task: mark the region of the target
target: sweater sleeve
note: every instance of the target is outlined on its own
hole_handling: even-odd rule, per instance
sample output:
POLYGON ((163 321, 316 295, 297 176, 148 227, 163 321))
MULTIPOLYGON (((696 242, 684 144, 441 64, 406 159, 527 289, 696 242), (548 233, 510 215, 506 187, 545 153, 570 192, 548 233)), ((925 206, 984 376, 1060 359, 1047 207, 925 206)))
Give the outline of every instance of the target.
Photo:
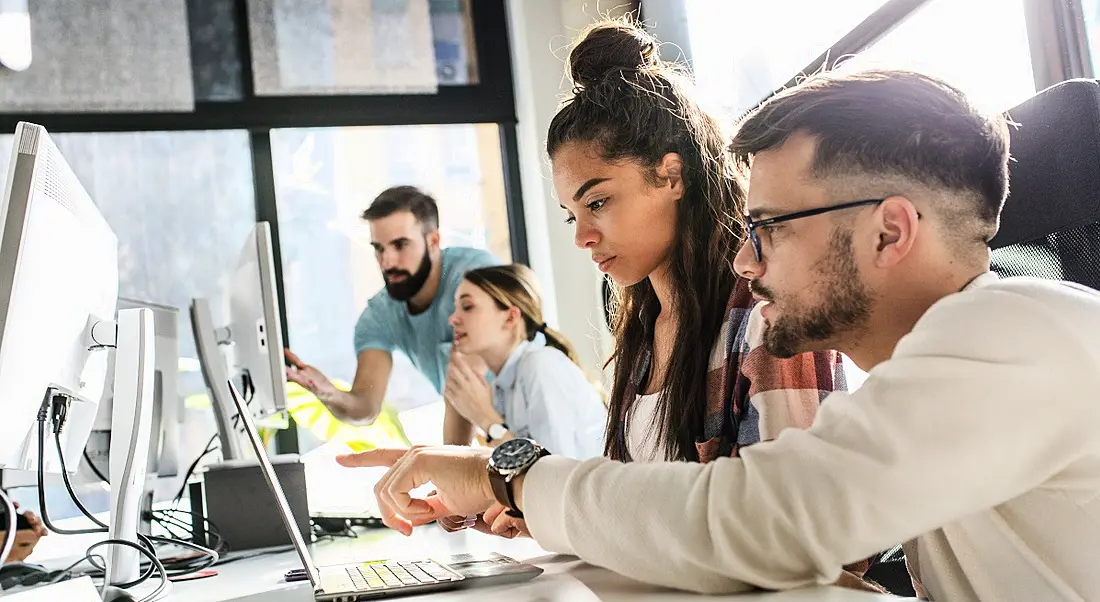
POLYGON ((1034 298, 1004 290, 989 290, 945 299, 932 308, 898 345, 892 358, 876 367, 858 392, 830 395, 809 430, 786 429, 774 440, 743 449, 741 458, 720 458, 707 464, 678 463, 622 464, 600 458, 583 462, 550 456, 539 461, 524 479, 523 502, 528 528, 541 545, 645 582, 704 593, 736 592, 753 586, 776 589, 835 582, 845 564, 937 528, 963 516, 998 505, 1044 483, 1086 453, 1098 453, 1100 417, 1090 393, 1100 389, 1095 344, 1088 342, 1083 329, 1034 298))

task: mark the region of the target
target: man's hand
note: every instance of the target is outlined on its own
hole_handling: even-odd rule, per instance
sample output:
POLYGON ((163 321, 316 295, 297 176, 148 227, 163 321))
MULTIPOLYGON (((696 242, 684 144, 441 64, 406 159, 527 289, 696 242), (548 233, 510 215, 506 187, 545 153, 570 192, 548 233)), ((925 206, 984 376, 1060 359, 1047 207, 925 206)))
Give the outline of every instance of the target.
POLYGON ((407 535, 411 535, 413 526, 425 524, 442 518, 458 516, 475 516, 488 510, 496 501, 488 479, 487 466, 492 449, 460 446, 426 447, 416 446, 408 450, 396 449, 380 449, 336 457, 339 464, 348 467, 367 467, 390 466, 389 470, 376 485, 375 492, 384 524, 407 535), (410 497, 409 492, 429 482, 433 483, 437 491, 422 499, 410 497))
POLYGON ((446 532, 455 532, 470 528, 486 534, 495 535, 510 539, 517 537, 531 537, 524 520, 510 516, 505 512, 507 508, 495 502, 484 514, 473 516, 462 516, 440 517, 437 522, 446 532))
POLYGON ((524 520, 510 516, 506 512, 507 508, 497 503, 483 514, 480 521, 471 526, 476 529, 483 532, 504 537, 510 539, 517 537, 532 537, 524 520))
POLYGON ((340 392, 320 370, 306 363, 289 349, 285 349, 284 353, 289 365, 286 369, 286 377, 288 381, 296 383, 311 392, 324 402, 329 402, 336 398, 340 392))
MULTIPOLYGON (((22 513, 23 517, 27 520, 31 531, 40 537, 48 535, 48 532, 42 520, 32 511, 27 511, 22 513)), ((14 509, 18 510, 19 506, 18 502, 13 502, 14 509)))
MULTIPOLYGON (((39 540, 48 533, 42 521, 33 512, 27 511, 22 514, 29 524, 31 528, 18 529, 16 532, 14 546, 7 559, 0 559, 0 562, 23 562, 30 556, 39 540)), ((5 530, 0 530, 0 540, 6 535, 5 530)), ((18 508, 17 502, 14 508, 18 508)))
POLYGON ((317 397, 328 410, 339 420, 346 422, 355 422, 352 417, 358 414, 355 404, 355 398, 340 390, 318 369, 302 361, 298 356, 288 349, 284 349, 284 354, 290 365, 286 369, 286 377, 289 382, 293 382, 301 386, 317 397))
POLYGON ((444 391, 444 400, 470 423, 484 430, 493 424, 502 423, 503 419, 493 406, 491 389, 485 378, 483 369, 480 373, 475 367, 481 362, 471 362, 468 358, 477 356, 467 356, 458 352, 452 352, 448 367, 444 391))

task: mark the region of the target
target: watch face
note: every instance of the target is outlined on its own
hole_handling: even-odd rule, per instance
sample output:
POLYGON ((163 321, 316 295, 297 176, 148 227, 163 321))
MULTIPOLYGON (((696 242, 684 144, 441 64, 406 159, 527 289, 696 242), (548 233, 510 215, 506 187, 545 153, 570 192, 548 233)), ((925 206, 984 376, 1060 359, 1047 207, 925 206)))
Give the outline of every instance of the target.
POLYGON ((507 428, 502 424, 498 423, 490 426, 487 432, 488 436, 495 440, 496 439, 502 439, 507 433, 507 428))
POLYGON ((526 439, 512 439, 497 446, 491 457, 493 465, 497 470, 506 471, 522 468, 537 458, 538 452, 533 441, 526 439))

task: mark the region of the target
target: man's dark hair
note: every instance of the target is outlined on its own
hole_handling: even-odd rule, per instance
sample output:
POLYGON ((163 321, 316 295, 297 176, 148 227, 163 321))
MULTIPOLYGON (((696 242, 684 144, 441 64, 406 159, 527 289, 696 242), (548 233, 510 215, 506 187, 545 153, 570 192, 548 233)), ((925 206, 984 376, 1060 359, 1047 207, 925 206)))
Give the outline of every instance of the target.
MULTIPOLYGON (((976 109, 961 91, 937 79, 909 71, 895 70, 874 70, 845 75, 826 73, 815 76, 770 98, 743 120, 731 144, 731 152, 744 167, 749 165, 754 154, 781 146, 790 136, 800 131, 817 139, 812 175, 821 179, 850 176, 912 182, 932 190, 945 191, 973 199, 973 205, 944 207, 955 218, 974 217, 981 223, 965 234, 988 241, 995 234, 1000 212, 1008 191, 1009 135, 1007 121, 1000 115, 990 116, 976 109)), ((900 190, 884 190, 883 194, 903 194, 900 190)))
POLYGON ((423 226, 425 232, 430 232, 438 229, 439 223, 438 207, 436 201, 430 196, 414 186, 403 185, 389 188, 385 190, 376 197, 362 215, 363 220, 372 221, 386 217, 395 213, 405 211, 411 213, 423 226))

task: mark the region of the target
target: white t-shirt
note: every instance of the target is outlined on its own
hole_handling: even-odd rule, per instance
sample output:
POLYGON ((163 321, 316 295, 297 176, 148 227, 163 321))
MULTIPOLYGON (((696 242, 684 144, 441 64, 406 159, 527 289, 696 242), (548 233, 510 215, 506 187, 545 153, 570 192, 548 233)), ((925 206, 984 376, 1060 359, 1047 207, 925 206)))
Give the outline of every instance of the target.
POLYGON ((666 447, 663 442, 664 434, 661 427, 657 422, 657 403, 661 392, 644 395, 637 395, 628 415, 626 439, 626 447, 632 460, 642 462, 663 461, 666 457, 666 447))

